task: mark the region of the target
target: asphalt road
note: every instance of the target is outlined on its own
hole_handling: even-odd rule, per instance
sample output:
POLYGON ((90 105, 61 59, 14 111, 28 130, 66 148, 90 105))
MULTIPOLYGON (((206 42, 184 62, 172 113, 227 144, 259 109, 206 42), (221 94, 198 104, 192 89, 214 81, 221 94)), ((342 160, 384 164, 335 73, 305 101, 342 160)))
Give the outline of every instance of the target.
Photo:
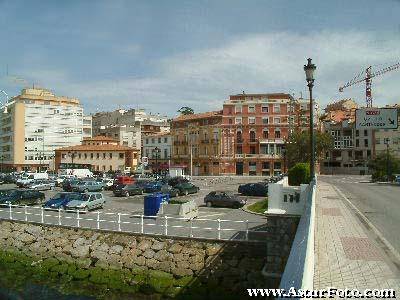
POLYGON ((368 219, 381 233, 392 246, 400 253, 400 185, 391 185, 375 183, 370 182, 370 176, 364 176, 334 175, 332 176, 327 175, 318 177, 319 180, 332 184, 340 190, 368 219))
MULTIPOLYGON (((248 227, 250 231, 247 235, 250 239, 265 239, 266 233, 252 231, 261 231, 266 221, 265 217, 248 213, 241 209, 221 208, 214 207, 210 208, 204 206, 203 197, 213 190, 237 191, 238 184, 246 182, 256 182, 256 179, 244 178, 231 179, 227 178, 203 179, 194 180, 193 183, 200 187, 200 193, 179 197, 179 199, 194 199, 199 207, 199 216, 192 221, 158 218, 148 218, 144 217, 142 222, 144 196, 115 197, 110 190, 102 192, 106 200, 104 208, 89 212, 85 214, 73 212, 43 210, 43 216, 40 207, 19 208, 12 207, 11 215, 12 219, 40 222, 51 224, 58 224, 76 227, 98 228, 106 230, 117 230, 129 232, 142 232, 152 234, 164 234, 178 236, 190 236, 208 238, 235 239, 242 239, 246 237, 246 230, 248 227)), ((10 218, 9 207, 0 207, 0 218, 10 218)), ((53 191, 46 191, 46 200, 61 190, 60 187, 53 191)), ((260 197, 247 198, 248 203, 259 201, 260 197)), ((14 188, 14 185, 2 185, 0 189, 14 188)))

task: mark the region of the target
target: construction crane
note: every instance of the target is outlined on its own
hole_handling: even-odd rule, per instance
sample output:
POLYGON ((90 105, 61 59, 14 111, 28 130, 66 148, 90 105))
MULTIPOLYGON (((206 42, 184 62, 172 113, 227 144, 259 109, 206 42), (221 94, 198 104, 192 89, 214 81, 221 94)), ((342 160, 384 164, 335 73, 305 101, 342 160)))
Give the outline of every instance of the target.
POLYGON ((372 78, 382 75, 386 73, 397 69, 400 68, 400 64, 399 62, 397 63, 374 72, 372 71, 372 67, 370 66, 363 71, 361 72, 351 80, 339 88, 339 92, 344 92, 342 91, 346 88, 365 81, 366 85, 366 106, 368 107, 372 107, 372 78))

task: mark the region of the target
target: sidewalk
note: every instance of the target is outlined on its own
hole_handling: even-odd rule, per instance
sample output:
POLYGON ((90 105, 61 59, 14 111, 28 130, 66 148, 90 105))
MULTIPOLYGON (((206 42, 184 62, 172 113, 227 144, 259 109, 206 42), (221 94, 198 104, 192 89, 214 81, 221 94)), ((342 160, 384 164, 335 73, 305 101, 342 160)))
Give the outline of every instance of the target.
POLYGON ((400 291, 400 272, 374 240, 373 236, 360 221, 341 194, 330 184, 319 180, 317 188, 316 200, 315 247, 315 260, 314 289, 321 289, 329 287, 334 287, 339 289, 350 288, 355 288, 359 290, 370 289, 385 289, 392 288, 396 290, 397 298, 400 291))

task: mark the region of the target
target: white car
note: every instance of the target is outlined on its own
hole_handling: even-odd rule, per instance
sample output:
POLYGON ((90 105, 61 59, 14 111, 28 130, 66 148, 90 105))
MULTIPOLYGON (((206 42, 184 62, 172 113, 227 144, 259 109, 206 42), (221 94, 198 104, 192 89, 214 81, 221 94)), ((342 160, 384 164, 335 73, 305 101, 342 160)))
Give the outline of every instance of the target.
POLYGON ((101 193, 95 192, 91 192, 93 193, 87 193, 83 194, 81 199, 77 200, 73 200, 67 203, 66 206, 66 210, 78 210, 83 212, 87 212, 90 210, 98 208, 102 208, 105 203, 105 199, 101 193))
POLYGON ((29 187, 27 188, 31 188, 30 189, 38 191, 49 190, 53 189, 55 187, 55 183, 47 180, 36 180, 32 182, 27 186, 29 187))

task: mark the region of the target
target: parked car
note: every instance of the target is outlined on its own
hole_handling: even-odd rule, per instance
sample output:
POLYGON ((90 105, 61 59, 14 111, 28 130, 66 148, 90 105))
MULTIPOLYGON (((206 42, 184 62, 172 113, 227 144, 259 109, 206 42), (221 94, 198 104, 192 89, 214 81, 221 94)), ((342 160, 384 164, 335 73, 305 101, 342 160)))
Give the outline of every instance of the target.
POLYGON ((8 195, 13 191, 15 190, 13 189, 8 189, 6 190, 0 190, 0 198, 8 195))
POLYGON ((58 193, 52 197, 47 201, 44 203, 43 207, 49 209, 54 209, 65 208, 66 204, 73 200, 78 200, 82 198, 84 194, 78 193, 64 192, 60 192, 62 193, 58 193))
POLYGON ((164 194, 168 194, 170 198, 175 197, 177 197, 179 194, 179 190, 167 184, 166 184, 161 187, 161 192, 164 194))
POLYGON ((238 188, 238 192, 243 195, 250 196, 267 196, 268 194, 268 183, 266 182, 260 182, 258 183, 251 183, 240 185, 238 188))
POLYGON ((0 199, 0 203, 3 204, 24 205, 32 205, 39 204, 43 202, 45 198, 45 194, 41 192, 32 190, 14 190, 8 194, 1 197, 0 199))
POLYGON ((126 185, 120 184, 113 190, 113 194, 116 196, 125 196, 127 197, 131 195, 136 195, 141 194, 143 193, 143 189, 139 186, 136 184, 128 184, 126 185))
POLYGON ((55 183, 48 180, 36 180, 31 183, 27 185, 27 188, 34 190, 40 191, 49 190, 53 189, 55 187, 55 183))
POLYGON ((95 192, 104 190, 104 187, 102 183, 95 181, 80 181, 80 182, 73 186, 72 190, 76 192, 95 192))
POLYGON ((110 178, 103 178, 102 181, 105 189, 108 190, 112 189, 114 182, 114 180, 110 178))
POLYGON ((148 183, 144 185, 143 189, 145 193, 152 193, 161 191, 162 183, 157 181, 152 181, 154 182, 148 182, 148 183))
POLYGON ((178 184, 173 188, 177 188, 175 189, 179 190, 179 195, 186 195, 194 193, 196 193, 199 191, 199 187, 196 186, 191 183, 187 182, 186 183, 182 183, 178 184))
POLYGON ((204 199, 204 203, 205 203, 207 207, 218 206, 222 207, 226 207, 239 208, 246 204, 246 200, 239 197, 231 192, 219 191, 213 191, 208 194, 204 199))
POLYGON ((62 187, 64 191, 68 192, 72 192, 74 187, 81 181, 73 177, 73 179, 65 179, 62 184, 62 187))
POLYGON ((186 183, 190 182, 189 181, 189 180, 183 177, 173 177, 168 179, 168 184, 173 187, 174 187, 179 184, 186 183))
POLYGON ((105 199, 102 194, 103 193, 87 193, 83 194, 81 198, 76 200, 73 200, 69 202, 65 206, 67 210, 79 210, 85 212, 89 211, 90 210, 98 208, 102 208, 105 202, 105 199))

